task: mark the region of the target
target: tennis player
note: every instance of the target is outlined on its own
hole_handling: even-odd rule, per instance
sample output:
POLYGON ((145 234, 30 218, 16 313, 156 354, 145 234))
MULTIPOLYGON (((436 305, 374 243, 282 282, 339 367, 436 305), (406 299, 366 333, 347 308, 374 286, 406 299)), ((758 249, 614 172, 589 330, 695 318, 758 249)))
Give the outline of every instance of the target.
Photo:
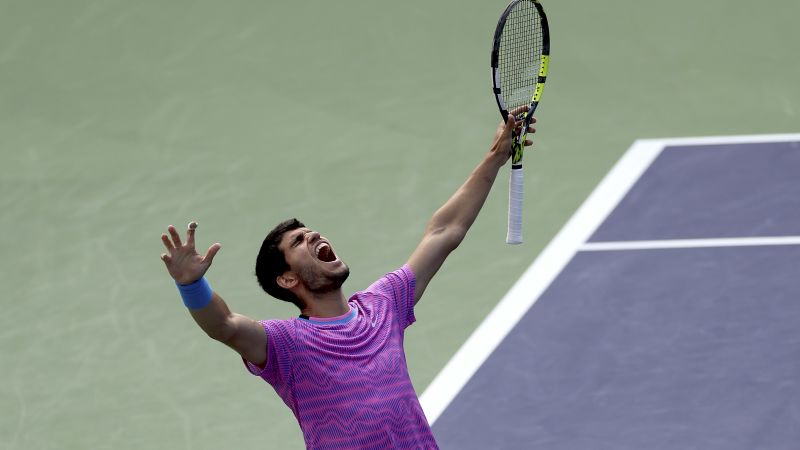
POLYGON ((174 226, 161 238, 167 250, 161 257, 175 282, 192 317, 210 337, 227 345, 240 355, 249 371, 269 383, 294 414, 302 430, 307 449, 434 449, 438 448, 409 377, 403 346, 404 330, 415 321, 414 307, 446 258, 461 242, 483 205, 499 171, 509 158, 512 131, 518 127, 514 117, 510 114, 507 122, 499 125, 489 151, 460 188, 431 218, 419 244, 405 264, 347 299, 340 288, 349 274, 348 266, 340 259, 327 239, 295 219, 284 221, 268 234, 257 257, 256 274, 260 285, 270 295, 297 305, 302 314, 294 319, 257 321, 231 311, 220 295, 212 290, 204 276, 221 246, 214 243, 202 257, 195 250, 196 223, 190 223, 185 244, 174 226))

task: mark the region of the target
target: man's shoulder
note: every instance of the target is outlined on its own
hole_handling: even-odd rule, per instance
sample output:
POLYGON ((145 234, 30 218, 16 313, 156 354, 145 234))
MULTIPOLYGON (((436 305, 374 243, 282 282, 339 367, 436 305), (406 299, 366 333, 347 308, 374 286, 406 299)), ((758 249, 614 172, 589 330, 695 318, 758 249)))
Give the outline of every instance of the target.
POLYGON ((274 340, 293 340, 296 334, 296 322, 300 319, 296 318, 280 319, 271 319, 259 320, 268 335, 269 339, 274 340))
POLYGON ((292 318, 278 319, 274 318, 270 319, 265 319, 259 320, 257 321, 266 327, 282 327, 293 326, 298 319, 297 317, 290 317, 292 318))
POLYGON ((405 264, 397 269, 387 273, 374 282, 366 289, 363 292, 392 296, 396 295, 398 291, 402 291, 413 285, 415 281, 415 276, 409 264, 405 264))

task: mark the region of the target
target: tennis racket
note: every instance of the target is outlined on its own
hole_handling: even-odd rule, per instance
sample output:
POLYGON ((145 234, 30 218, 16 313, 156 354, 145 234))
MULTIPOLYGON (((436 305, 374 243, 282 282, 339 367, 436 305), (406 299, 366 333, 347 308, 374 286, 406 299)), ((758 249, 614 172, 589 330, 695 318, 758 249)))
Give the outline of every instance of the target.
POLYGON ((548 69, 550 45, 548 23, 543 9, 538 0, 513 0, 506 8, 499 20, 494 36, 491 60, 493 91, 502 117, 505 122, 509 113, 528 104, 528 109, 516 117, 517 122, 522 122, 521 132, 513 133, 511 154, 512 164, 509 185, 509 207, 507 244, 522 244, 522 209, 524 193, 522 161, 524 144, 527 137, 527 131, 539 102, 544 86, 548 69))

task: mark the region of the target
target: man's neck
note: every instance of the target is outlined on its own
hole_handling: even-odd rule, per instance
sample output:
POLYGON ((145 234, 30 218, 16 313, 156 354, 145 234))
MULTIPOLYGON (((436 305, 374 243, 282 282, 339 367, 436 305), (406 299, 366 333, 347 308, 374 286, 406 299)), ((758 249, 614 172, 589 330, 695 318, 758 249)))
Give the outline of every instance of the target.
POLYGON ((350 309, 346 299, 341 289, 321 294, 310 294, 308 298, 304 298, 303 301, 307 306, 302 310, 302 314, 310 317, 325 318, 341 316, 347 313, 350 309))

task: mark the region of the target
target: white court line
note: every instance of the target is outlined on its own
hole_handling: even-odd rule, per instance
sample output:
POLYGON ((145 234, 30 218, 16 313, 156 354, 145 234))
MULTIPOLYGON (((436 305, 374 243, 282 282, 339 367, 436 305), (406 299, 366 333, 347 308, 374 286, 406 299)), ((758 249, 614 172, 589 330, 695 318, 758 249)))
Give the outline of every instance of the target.
POLYGON ((687 239, 676 239, 633 241, 621 241, 589 242, 582 245, 578 251, 614 251, 658 249, 693 248, 718 247, 761 246, 788 245, 800 245, 800 236, 782 236, 778 237, 755 237, 733 238, 687 239))
POLYGON ((633 144, 566 224, 448 362, 419 398, 430 425, 435 422, 478 369, 583 245, 665 147, 669 145, 694 145, 765 142, 800 141, 800 134, 732 136, 669 139, 639 140, 633 144))
POLYGON ((673 146, 710 145, 729 144, 767 143, 782 142, 800 142, 800 134, 796 133, 794 134, 773 134, 753 135, 731 136, 715 136, 693 137, 670 138, 641 140, 636 142, 648 142, 661 144, 662 147, 673 146))

